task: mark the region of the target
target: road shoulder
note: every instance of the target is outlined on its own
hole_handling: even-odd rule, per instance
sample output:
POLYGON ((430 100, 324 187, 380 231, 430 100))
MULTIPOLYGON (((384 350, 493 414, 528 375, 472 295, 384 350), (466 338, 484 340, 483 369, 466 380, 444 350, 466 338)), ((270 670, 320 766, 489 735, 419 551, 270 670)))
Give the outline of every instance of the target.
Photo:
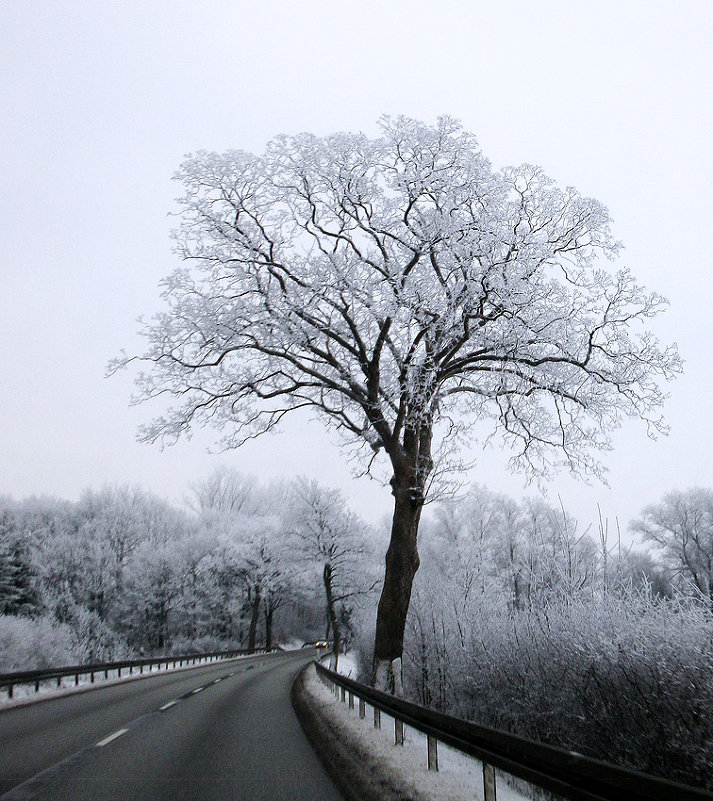
POLYGON ((330 776, 347 801, 426 801, 426 797, 417 792, 415 788, 402 785, 398 780, 385 766, 382 761, 364 749, 356 738, 352 737, 336 715, 330 714, 330 709, 317 698, 311 685, 313 681, 318 681, 314 667, 311 663, 299 673, 292 687, 291 698, 294 709, 307 737, 320 758, 330 776))

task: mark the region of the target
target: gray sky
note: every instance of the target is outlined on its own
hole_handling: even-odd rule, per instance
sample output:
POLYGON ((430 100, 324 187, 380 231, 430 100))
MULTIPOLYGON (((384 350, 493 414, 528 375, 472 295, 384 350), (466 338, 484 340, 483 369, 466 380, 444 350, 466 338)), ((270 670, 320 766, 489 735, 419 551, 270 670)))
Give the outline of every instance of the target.
MULTIPOLYGON (((374 133, 378 115, 402 113, 431 122, 444 113, 461 119, 496 166, 525 162, 539 164, 562 185, 572 185, 607 204, 626 248, 621 260, 641 282, 671 299, 671 309, 654 326, 663 340, 679 342, 686 374, 673 384, 666 414, 671 436, 652 444, 641 425, 629 424, 616 436, 617 449, 606 457, 610 488, 555 476, 548 489, 587 524, 596 519, 598 501, 607 517, 625 522, 669 489, 713 485, 712 255, 713 5, 709 0, 547 0, 330 2, 130 0, 0 0, 0 94, 3 112, 0 159, 0 495, 50 494, 75 499, 84 487, 130 482, 175 500, 220 462, 269 478, 299 472, 343 488, 356 510, 373 521, 391 509, 389 491, 366 479, 353 480, 336 443, 303 418, 287 424, 283 432, 224 455, 206 454, 211 437, 201 435, 164 451, 134 442, 137 425, 151 414, 147 406, 129 409, 130 376, 104 379, 106 363, 121 350, 141 351, 135 318, 159 310, 157 282, 177 263, 171 252, 169 212, 181 188, 169 179, 187 151, 235 148, 259 151, 274 134, 358 130, 374 133)), ((506 473, 504 455, 495 450, 480 456, 469 478, 520 496, 523 481, 506 473)))

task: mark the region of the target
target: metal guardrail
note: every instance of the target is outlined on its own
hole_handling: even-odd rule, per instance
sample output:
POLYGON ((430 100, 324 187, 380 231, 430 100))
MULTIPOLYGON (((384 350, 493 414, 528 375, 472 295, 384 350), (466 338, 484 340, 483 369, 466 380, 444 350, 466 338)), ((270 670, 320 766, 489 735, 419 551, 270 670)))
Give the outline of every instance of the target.
POLYGON ((482 761, 485 801, 496 801, 496 768, 574 801, 712 801, 713 793, 636 771, 619 767, 606 762, 443 714, 373 688, 336 673, 315 662, 318 675, 340 695, 344 703, 348 697, 350 709, 354 707, 354 697, 359 698, 359 716, 364 719, 366 702, 374 708, 374 728, 381 728, 381 711, 395 718, 395 744, 403 744, 403 729, 404 723, 427 735, 428 768, 438 770, 437 742, 441 742, 482 761))
POLYGON ((53 679, 57 679, 57 687, 61 686, 62 677, 73 676, 77 687, 80 677, 90 676, 90 683, 95 683, 95 677, 103 673, 106 680, 109 676, 109 672, 116 671, 120 679, 123 670, 128 670, 131 676, 136 668, 141 675, 147 667, 149 672, 155 666, 165 665, 165 668, 195 664, 246 655, 253 653, 267 653, 266 649, 254 649, 251 653, 247 648, 227 651, 204 653, 197 653, 173 656, 159 656, 112 662, 108 662, 8 673, 0 673, 0 688, 6 689, 9 699, 13 698, 13 688, 22 685, 34 685, 35 692, 39 692, 41 682, 53 679))

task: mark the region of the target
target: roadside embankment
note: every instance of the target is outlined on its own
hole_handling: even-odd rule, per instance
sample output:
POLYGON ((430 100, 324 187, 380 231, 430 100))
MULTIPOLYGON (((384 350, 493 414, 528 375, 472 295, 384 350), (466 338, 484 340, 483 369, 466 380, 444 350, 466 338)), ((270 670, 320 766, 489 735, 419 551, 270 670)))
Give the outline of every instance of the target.
MULTIPOLYGON (((367 706, 366 718, 360 719, 356 709, 351 709, 334 696, 318 677, 312 664, 299 674, 292 688, 292 704, 308 737, 335 782, 348 801, 470 801, 483 799, 481 763, 439 744, 439 771, 428 771, 426 737, 420 733, 405 726, 404 746, 395 746, 393 717, 381 713, 381 729, 374 728, 372 708, 367 706)), ((523 795, 503 781, 498 782, 498 801, 528 801, 528 796, 523 795)))

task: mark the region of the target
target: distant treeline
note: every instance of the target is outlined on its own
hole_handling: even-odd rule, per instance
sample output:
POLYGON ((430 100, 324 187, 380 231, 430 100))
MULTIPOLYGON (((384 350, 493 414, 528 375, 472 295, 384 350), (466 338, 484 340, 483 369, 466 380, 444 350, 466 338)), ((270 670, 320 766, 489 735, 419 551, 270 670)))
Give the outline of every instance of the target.
POLYGON ((65 662, 106 660, 132 655, 270 645, 293 638, 321 639, 336 626, 341 636, 350 636, 353 609, 375 586, 376 561, 371 530, 348 509, 341 494, 305 480, 263 486, 253 477, 221 469, 192 490, 189 509, 180 510, 138 488, 116 487, 86 491, 77 503, 49 498, 32 498, 20 501, 0 497, 0 671, 27 669, 65 662), (333 604, 331 619, 325 595, 325 568, 328 564, 333 604))

